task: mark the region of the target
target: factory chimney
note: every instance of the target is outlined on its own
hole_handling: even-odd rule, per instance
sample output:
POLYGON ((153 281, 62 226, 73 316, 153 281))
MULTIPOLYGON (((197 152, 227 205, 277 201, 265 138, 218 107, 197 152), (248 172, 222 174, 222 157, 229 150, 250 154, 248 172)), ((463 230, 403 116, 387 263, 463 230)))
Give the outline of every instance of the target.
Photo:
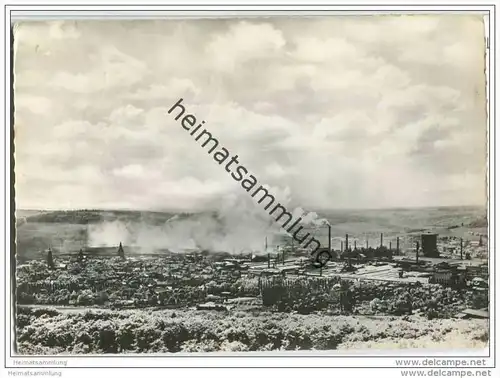
POLYGON ((350 250, 349 249, 349 237, 347 233, 346 232, 345 247, 346 251, 350 250))
POLYGON ((416 243, 416 263, 418 263, 419 251, 420 245, 418 241, 416 243))
POLYGON ((461 238, 460 241, 460 259, 463 260, 463 238, 461 238))
POLYGON ((268 251, 268 240, 266 235, 265 240, 265 252, 267 252, 268 260, 268 268, 270 268, 270 261, 271 257, 269 252, 268 251))
POLYGON ((399 250, 400 246, 399 241, 399 237, 397 237, 396 243, 396 247, 397 255, 399 255, 399 250))
POLYGON ((332 252, 331 239, 332 241, 331 236, 331 226, 332 225, 328 224, 328 243, 329 255, 331 256, 332 252))
POLYGON ((381 233, 380 238, 380 247, 383 247, 383 233, 381 233))

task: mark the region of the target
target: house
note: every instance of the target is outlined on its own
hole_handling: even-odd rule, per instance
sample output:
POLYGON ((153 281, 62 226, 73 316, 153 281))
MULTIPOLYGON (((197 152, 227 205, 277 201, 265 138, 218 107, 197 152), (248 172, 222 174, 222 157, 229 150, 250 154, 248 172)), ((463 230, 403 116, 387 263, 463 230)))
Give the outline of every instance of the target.
POLYGON ((453 276, 453 272, 449 270, 441 270, 443 271, 438 271, 434 272, 432 276, 430 278, 429 282, 432 283, 444 285, 448 285, 452 283, 453 276))

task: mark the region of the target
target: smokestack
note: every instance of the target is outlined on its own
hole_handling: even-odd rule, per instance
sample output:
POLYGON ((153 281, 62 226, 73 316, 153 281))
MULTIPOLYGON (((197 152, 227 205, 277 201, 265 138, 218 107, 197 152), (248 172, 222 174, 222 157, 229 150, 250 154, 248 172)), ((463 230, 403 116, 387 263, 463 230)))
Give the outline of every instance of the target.
POLYGON ((398 256, 399 254, 399 247, 400 249, 399 241, 399 237, 397 237, 396 244, 396 249, 398 256))
POLYGON ((392 241, 390 241, 389 245, 389 249, 392 250, 392 241))
POLYGON ((47 264, 50 270, 54 268, 54 264, 52 251, 50 247, 49 246, 47 257, 47 264))
POLYGON ((267 252, 268 247, 267 236, 265 238, 265 251, 267 252))
POLYGON ((285 264, 285 251, 283 251, 283 258, 282 256, 283 261, 282 262, 284 266, 285 264))
POLYGON ((460 259, 463 260, 463 238, 461 238, 460 241, 460 259))
POLYGON ((383 233, 381 233, 380 240, 380 247, 383 247, 383 233))
POLYGON ((418 263, 419 259, 418 261, 419 255, 419 251, 420 245, 418 241, 416 243, 416 263, 418 263))
POLYGON ((270 253, 268 253, 268 268, 270 268, 270 253))
POLYGON ((346 243, 345 247, 347 251, 349 248, 349 237, 347 233, 346 234, 346 243))
POLYGON ((357 249, 357 242, 358 241, 354 240, 354 249, 357 249))
POLYGON ((366 243, 366 249, 370 248, 369 247, 369 243, 367 238, 366 243))
POLYGON ((341 241, 341 252, 343 252, 343 241, 341 241))
POLYGON ((328 224, 328 244, 329 254, 331 255, 332 248, 331 245, 331 226, 332 225, 328 224))

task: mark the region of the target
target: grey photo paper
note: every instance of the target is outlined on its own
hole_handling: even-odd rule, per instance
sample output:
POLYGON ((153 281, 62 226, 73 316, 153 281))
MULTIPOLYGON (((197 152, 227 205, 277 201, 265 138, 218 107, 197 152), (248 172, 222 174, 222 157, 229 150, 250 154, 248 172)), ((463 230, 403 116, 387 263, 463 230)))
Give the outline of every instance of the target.
POLYGON ((12 23, 12 76, 15 233, 12 274, 14 354, 22 356, 139 355, 221 354, 354 353, 371 350, 401 353, 407 350, 487 350, 490 345, 490 291, 487 163, 488 144, 486 58, 487 42, 482 14, 403 14, 327 15, 319 16, 249 16, 106 19, 20 20, 12 23))

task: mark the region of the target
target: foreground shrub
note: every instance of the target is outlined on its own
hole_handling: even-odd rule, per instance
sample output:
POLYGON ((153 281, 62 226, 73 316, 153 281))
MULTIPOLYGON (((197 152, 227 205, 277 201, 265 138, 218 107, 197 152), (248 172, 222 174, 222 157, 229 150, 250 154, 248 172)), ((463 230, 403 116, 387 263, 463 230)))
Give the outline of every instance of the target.
POLYGON ((363 319, 361 323, 359 318, 340 316, 308 315, 273 313, 264 313, 259 316, 239 314, 235 316, 209 312, 185 311, 177 310, 175 319, 170 316, 172 312, 162 311, 152 313, 137 311, 115 313, 89 312, 82 314, 69 313, 48 318, 45 314, 39 317, 23 314, 25 323, 30 318, 30 323, 18 329, 19 350, 26 354, 32 354, 36 351, 78 354, 85 353, 143 353, 233 351, 302 350, 329 350, 341 348, 345 345, 374 344, 388 340, 394 342, 426 339, 435 344, 447 342, 451 334, 470 341, 471 345, 482 345, 488 341, 487 321, 479 320, 458 321, 437 319, 432 321, 422 318, 407 318, 363 319))

